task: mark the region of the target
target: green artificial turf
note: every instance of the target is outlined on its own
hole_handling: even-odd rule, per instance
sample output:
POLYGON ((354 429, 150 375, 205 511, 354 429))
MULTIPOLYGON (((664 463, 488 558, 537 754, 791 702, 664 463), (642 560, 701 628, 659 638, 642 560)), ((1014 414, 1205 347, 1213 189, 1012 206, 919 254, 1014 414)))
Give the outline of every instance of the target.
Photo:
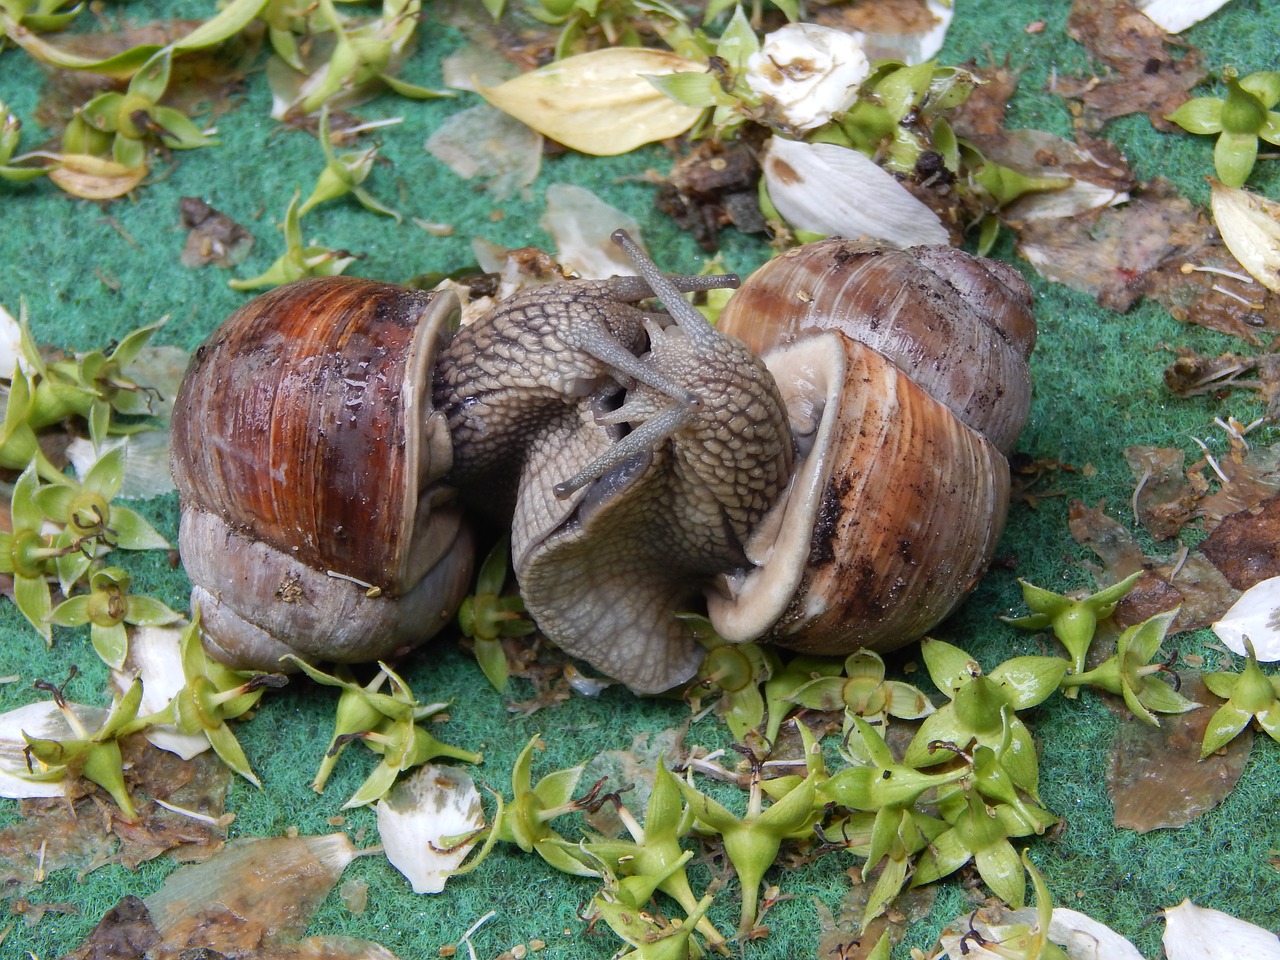
MULTIPOLYGON (((257 246, 235 275, 252 276, 266 268, 283 249, 276 225, 294 188, 309 189, 323 162, 314 139, 268 120, 270 99, 263 76, 251 74, 235 109, 217 118, 220 145, 177 156, 132 196, 106 206, 68 198, 47 182, 0 187, 0 302, 14 312, 24 302, 39 342, 80 350, 101 347, 134 327, 170 316, 155 341, 192 349, 248 295, 227 288, 227 271, 180 267, 179 197, 197 195, 255 232, 257 246)), ((1245 396, 1175 400, 1160 379, 1173 344, 1213 353, 1243 348, 1237 341, 1178 323, 1152 302, 1120 315, 1101 310, 1090 298, 1038 279, 1005 239, 995 251, 1021 268, 1035 291, 1041 338, 1032 362, 1036 391, 1032 417, 1018 449, 1032 457, 1095 468, 1057 476, 1035 508, 1015 503, 999 553, 1017 566, 992 570, 961 613, 935 633, 968 649, 988 668, 1011 656, 1044 652, 1041 639, 999 624, 996 615, 1021 608, 1016 576, 1059 591, 1091 584, 1086 555, 1067 535, 1067 500, 1106 501, 1111 514, 1125 520, 1133 483, 1121 451, 1130 444, 1173 445, 1195 453, 1192 435, 1224 449, 1214 416, 1251 420, 1260 410, 1245 396)), ((1149 958, 1159 955, 1157 911, 1187 897, 1268 927, 1280 928, 1280 875, 1269 862, 1280 842, 1280 745, 1259 736, 1240 786, 1222 805, 1185 828, 1142 835, 1113 830, 1103 779, 1114 716, 1087 692, 1077 702, 1056 698, 1027 716, 1043 748, 1041 779, 1044 804, 1067 820, 1061 834, 1026 845, 1058 903, 1082 910, 1132 938, 1149 958)), ((382 164, 366 186, 407 215, 456 224, 456 234, 440 239, 342 201, 321 206, 304 219, 306 238, 363 255, 347 273, 397 281, 470 263, 472 236, 511 246, 551 244, 538 223, 548 185, 581 183, 638 220, 652 254, 668 270, 695 273, 707 257, 654 206, 645 170, 667 170, 671 157, 657 146, 616 158, 549 156, 528 195, 498 203, 427 156, 421 144, 437 123, 479 99, 462 93, 456 98, 415 103, 386 95, 358 111, 369 120, 402 115, 406 122, 383 132, 382 164)), ((497 915, 472 938, 482 958, 538 937, 548 958, 608 958, 618 941, 587 932, 577 915, 596 890, 592 882, 556 874, 539 859, 499 847, 488 862, 435 897, 416 896, 382 857, 358 858, 343 877, 369 883, 369 909, 353 916, 334 893, 314 921, 312 933, 341 933, 377 940, 406 960, 433 955, 491 909, 497 915)), ((422 700, 452 699, 451 720, 435 731, 443 740, 485 753, 478 780, 510 796, 510 764, 533 733, 542 732, 548 748, 535 760, 535 776, 631 744, 635 735, 679 725, 689 711, 679 700, 639 699, 617 687, 525 717, 513 713, 447 635, 401 665, 422 700)), ((373 764, 366 751, 348 750, 322 797, 308 786, 328 738, 335 698, 329 690, 299 681, 265 699, 254 719, 237 730, 264 789, 236 780, 228 802, 234 836, 323 833, 373 764)), ((1052 74, 1089 70, 1088 55, 1065 35, 1066 0, 956 0, 957 14, 941 58, 945 62, 1006 60, 1022 74, 1008 123, 1070 134, 1070 117, 1062 101, 1044 89, 1052 74)), ((54 873, 30 899, 77 903, 78 915, 49 914, 34 928, 17 921, 3 946, 5 956, 55 957, 73 948, 120 895, 154 891, 174 865, 165 858, 131 872, 113 865, 79 878, 73 870, 54 873)), ((0 674, 21 677, 0 688, 0 710, 32 701, 34 678, 60 680, 73 662, 81 669, 66 691, 73 701, 100 703, 105 674, 82 631, 58 629, 51 651, 7 602, 0 604, 0 674)), ((836 853, 805 869, 769 874, 789 897, 769 914, 770 938, 742 947, 744 957, 811 957, 819 937, 815 899, 837 911, 853 859, 836 853)), ((1271 0, 1237 0, 1185 34, 1213 74, 1232 64, 1242 73, 1275 68, 1280 10, 1271 0)), ((1103 132, 1120 144, 1141 178, 1163 175, 1197 203, 1207 199, 1203 176, 1212 171, 1212 139, 1157 134, 1140 115, 1115 122, 1103 132)), ((24 150, 43 140, 34 115, 43 75, 20 50, 0 52, 0 98, 25 122, 24 150)), ((163 554, 117 555, 135 577, 135 588, 185 610, 188 584, 163 554)), ((439 59, 463 42, 460 33, 427 20, 406 79, 439 86, 439 59)), ((942 925, 968 904, 954 879, 944 883, 931 917, 913 927, 896 956, 931 945, 942 925)), ((160 15, 210 16, 212 2, 143 0, 109 8, 138 22, 160 15)), ((726 268, 747 273, 768 255, 761 240, 728 233, 722 254, 726 268)), ((163 534, 176 541, 176 496, 139 505, 163 534)), ((375 841, 373 814, 349 810, 341 828, 366 845, 375 841)), ((1250 184, 1273 197, 1280 195, 1280 164, 1265 160, 1250 184)), ((694 726, 689 742, 720 745, 725 737, 709 718, 694 726)), ((731 929, 737 902, 729 896, 712 911, 717 924, 731 929)), ((1181 654, 1206 653, 1206 634, 1172 641, 1181 654)), ((0 800, 0 823, 13 822, 17 805, 0 800)))

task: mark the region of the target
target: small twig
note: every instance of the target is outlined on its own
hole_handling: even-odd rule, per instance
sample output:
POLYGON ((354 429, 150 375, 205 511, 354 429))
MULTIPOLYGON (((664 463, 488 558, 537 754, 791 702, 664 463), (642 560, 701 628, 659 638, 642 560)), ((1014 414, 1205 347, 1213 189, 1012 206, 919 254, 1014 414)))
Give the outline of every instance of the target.
POLYGON ((1230 480, 1221 469, 1216 459, 1211 453, 1205 443, 1198 438, 1194 437, 1190 438, 1200 447, 1208 464, 1224 484, 1229 484, 1230 480))

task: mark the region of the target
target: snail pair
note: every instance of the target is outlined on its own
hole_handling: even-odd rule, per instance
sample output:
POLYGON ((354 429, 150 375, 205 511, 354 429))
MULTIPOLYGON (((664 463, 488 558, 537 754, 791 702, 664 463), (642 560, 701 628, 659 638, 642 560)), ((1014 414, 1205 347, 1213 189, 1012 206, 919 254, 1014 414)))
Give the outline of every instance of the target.
POLYGON ((423 641, 450 619, 471 581, 473 545, 467 515, 482 512, 511 527, 514 570, 529 612, 550 640, 639 692, 666 690, 694 674, 703 650, 678 612, 705 610, 729 642, 763 640, 818 654, 894 648, 917 638, 955 609, 991 559, 1008 507, 1008 452, 1025 422, 1031 397, 1027 359, 1036 337, 1029 290, 1015 270, 943 246, 901 251, 834 238, 789 251, 747 278, 713 329, 679 293, 735 283, 733 278, 666 277, 624 236, 619 237, 641 276, 552 282, 514 296, 455 333, 456 297, 341 276, 301 281, 260 296, 233 314, 194 356, 173 416, 174 472, 182 502, 181 549, 212 652, 234 665, 273 669, 286 651, 314 660, 371 660, 423 641), (668 313, 636 306, 654 295, 668 313))

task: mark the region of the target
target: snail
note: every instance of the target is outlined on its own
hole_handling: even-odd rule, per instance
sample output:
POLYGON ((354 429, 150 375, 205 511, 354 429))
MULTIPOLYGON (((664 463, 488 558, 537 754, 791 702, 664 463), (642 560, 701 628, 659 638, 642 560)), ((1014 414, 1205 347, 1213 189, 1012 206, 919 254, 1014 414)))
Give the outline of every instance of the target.
POLYGON ((290 652, 309 660, 351 662, 381 659, 428 638, 449 621, 471 584, 474 547, 461 504, 441 479, 452 464, 446 420, 430 410, 430 387, 436 352, 460 307, 453 293, 426 293, 353 277, 306 279, 275 289, 243 305, 196 351, 175 401, 171 431, 172 469, 181 500, 180 553, 193 585, 192 606, 201 610, 205 644, 217 658, 241 668, 280 670, 280 656, 290 652))
MULTIPOLYGON (((838 239, 801 248, 749 276, 714 329, 679 294, 734 283, 736 278, 666 277, 625 235, 616 235, 641 276, 554 283, 518 294, 443 343, 437 331, 425 337, 436 353, 432 413, 424 411, 416 527, 431 531, 431 563, 413 565, 443 582, 469 563, 470 542, 451 491, 458 487, 470 509, 511 525, 513 565, 527 608, 544 633, 561 647, 642 693, 668 689, 693 675, 704 651, 680 612, 707 609, 719 634, 731 642, 765 640, 816 653, 894 647, 916 639, 958 605, 992 557, 1008 506, 1008 469, 1003 457, 1026 419, 1030 386, 1025 363, 1035 336, 1028 291, 1016 272, 943 247, 900 252, 838 239), (856 268, 878 279, 894 296, 852 313, 842 273, 856 268), (950 366, 939 400, 912 379, 950 366), (947 348, 975 325, 991 329, 954 359, 947 348), (824 330, 816 314, 844 312, 843 330, 824 330), (762 327, 775 329, 773 348, 747 346, 762 327), (668 312, 645 312, 633 304, 655 294, 668 312), (774 265, 817 264, 800 279, 774 265)), ((212 457, 174 452, 184 510, 182 550, 193 580, 223 572, 225 548, 267 550, 296 565, 245 591, 251 607, 273 608, 279 618, 258 624, 251 640, 213 640, 215 654, 244 664, 239 646, 264 659, 290 647, 308 657, 352 660, 369 657, 367 646, 329 636, 320 644, 284 623, 303 604, 282 602, 303 563, 329 587, 329 571, 379 589, 403 602, 409 578, 328 558, 323 529, 304 544, 272 539, 260 493, 244 493, 246 513, 202 507, 212 493, 232 493, 212 457)), ((376 313, 452 314, 452 300, 341 277, 283 288, 242 308, 247 314, 304 313, 314 320, 376 298, 376 313)), ((190 391, 213 405, 231 402, 217 368, 255 348, 221 331, 193 362, 190 391)), ((175 435, 175 443, 229 444, 242 429, 222 434, 204 424, 175 435)), ((414 396, 425 401, 432 349, 414 347, 414 396)), ((228 605, 241 586, 215 578, 199 597, 228 605)), ((280 381, 323 388, 306 370, 323 363, 305 352, 301 371, 280 381)), ((367 495, 349 488, 324 494, 306 477, 320 502, 367 495)), ((447 590, 431 600, 441 617, 454 601, 447 590)), ((318 430, 311 415, 286 435, 318 430)), ((205 417, 180 403, 175 419, 205 417)))

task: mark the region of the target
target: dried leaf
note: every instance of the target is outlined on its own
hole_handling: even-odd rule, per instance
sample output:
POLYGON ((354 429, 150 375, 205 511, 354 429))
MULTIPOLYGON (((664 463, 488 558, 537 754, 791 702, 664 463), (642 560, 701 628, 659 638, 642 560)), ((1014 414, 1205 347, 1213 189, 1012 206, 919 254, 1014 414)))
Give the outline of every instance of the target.
POLYGON ((1189 348, 1181 347, 1177 349, 1177 359, 1167 367, 1164 373, 1165 384, 1171 392, 1180 397, 1188 397, 1206 394, 1225 396, 1234 388, 1256 390, 1267 407, 1267 418, 1271 423, 1280 420, 1280 354, 1272 353, 1248 357, 1232 353, 1223 354, 1215 358, 1197 354, 1189 348))
POLYGON ((1108 791, 1113 801, 1115 826, 1143 833, 1156 829, 1180 827, 1216 806, 1231 792, 1242 773, 1252 745, 1252 733, 1247 730, 1221 750, 1202 761, 1198 760, 1205 729, 1222 701, 1207 690, 1198 676, 1183 677, 1182 694, 1206 706, 1180 715, 1162 716, 1159 728, 1130 718, 1123 721, 1112 745, 1107 776, 1108 791))
POLYGON ((1143 277, 1170 257, 1193 245, 1205 229, 1199 212, 1167 183, 1156 181, 1123 207, 1106 208, 1064 220, 1035 221, 1025 225, 1019 234, 1019 250, 1045 278, 1095 296, 1101 305, 1123 312, 1135 304, 1143 294, 1143 277))
POLYGON ((1175 536, 1190 518, 1199 496, 1185 475, 1185 455, 1181 449, 1133 446, 1125 449, 1124 454, 1137 483, 1134 500, 1136 519, 1144 525, 1156 540, 1164 540, 1175 536))
POLYGON ((915 198, 892 175, 859 152, 832 143, 806 143, 773 136, 768 143, 762 163, 770 200, 792 228, 822 235, 837 234, 853 238, 864 237, 883 239, 903 247, 919 244, 947 244, 950 236, 936 213, 915 198))
POLYGON ((462 864, 475 842, 450 844, 450 839, 468 835, 483 827, 485 820, 478 791, 471 777, 459 767, 426 764, 395 786, 376 805, 378 829, 387 858, 410 882, 415 893, 441 893, 452 871, 462 864))
POLYGON ((169 949, 204 947, 233 955, 260 955, 260 948, 276 942, 298 938, 357 851, 345 834, 309 837, 278 837, 237 841, 208 862, 181 868, 145 901, 154 923, 169 949))
POLYGON ((60 156, 60 163, 49 170, 48 178, 64 191, 76 197, 93 200, 113 199, 125 195, 139 185, 149 172, 146 166, 130 167, 105 158, 82 154, 66 154, 60 156))
POLYGON ((1246 956, 1252 960, 1280 960, 1280 943, 1274 933, 1216 910, 1200 908, 1186 898, 1180 905, 1164 910, 1167 927, 1162 940, 1167 960, 1234 960, 1246 956))
POLYGON ((483 104, 451 115, 426 139, 425 150, 463 179, 484 178, 486 190, 498 201, 512 198, 537 177, 540 167, 543 141, 541 135, 517 119, 488 104, 483 104))
POLYGON ((160 937, 151 921, 149 912, 143 900, 133 895, 127 895, 105 914, 85 941, 75 950, 65 955, 61 960, 114 960, 118 958, 142 957, 147 955, 147 951, 159 943, 160 937))
POLYGON ((1227 247, 1249 274, 1274 293, 1280 294, 1280 204, 1240 188, 1233 188, 1211 178, 1211 208, 1214 220, 1227 247))
POLYGON ((614 231, 624 229, 640 243, 640 226, 635 219, 601 200, 595 193, 584 187, 572 184, 552 184, 546 190, 546 211, 538 224, 554 238, 557 259, 562 266, 584 278, 606 278, 616 275, 634 275, 636 269, 611 238, 614 231))
POLYGON ((1134 112, 1146 112, 1156 129, 1173 129, 1163 118, 1188 98, 1188 91, 1205 77, 1198 51, 1164 31, 1127 0, 1074 0, 1067 24, 1068 33, 1111 70, 1102 77, 1057 77, 1052 92, 1082 101, 1084 129, 1096 132, 1108 120, 1134 112), (1176 60, 1169 52, 1171 46, 1189 47, 1184 56, 1176 60))
POLYGON ((1273 497, 1223 518, 1198 548, 1237 590, 1247 590, 1264 580, 1280 576, 1280 497, 1273 497))
POLYGON ((1180 608, 1171 631, 1176 633, 1208 626, 1234 603, 1239 594, 1206 557, 1197 552, 1186 556, 1182 551, 1172 556, 1146 556, 1127 527, 1105 514, 1101 506, 1089 508, 1077 500, 1069 505, 1069 529, 1076 542, 1093 550, 1105 564, 1105 573, 1098 576, 1100 584, 1116 583, 1135 572, 1143 571, 1142 577, 1116 608, 1114 619, 1119 626, 1131 626, 1159 613, 1180 608))
POLYGON ((1261 662, 1280 662, 1280 577, 1273 577, 1256 584, 1245 592, 1213 627, 1214 632, 1230 650, 1242 656, 1247 654, 1244 638, 1250 639, 1257 659, 1261 662))
POLYGON ((648 143, 680 135, 695 123, 702 111, 670 100, 648 81, 645 75, 664 75, 679 72, 704 72, 705 65, 656 49, 614 47, 565 58, 494 87, 481 87, 480 92, 490 103, 552 139, 580 152, 601 156, 622 154, 648 143))

